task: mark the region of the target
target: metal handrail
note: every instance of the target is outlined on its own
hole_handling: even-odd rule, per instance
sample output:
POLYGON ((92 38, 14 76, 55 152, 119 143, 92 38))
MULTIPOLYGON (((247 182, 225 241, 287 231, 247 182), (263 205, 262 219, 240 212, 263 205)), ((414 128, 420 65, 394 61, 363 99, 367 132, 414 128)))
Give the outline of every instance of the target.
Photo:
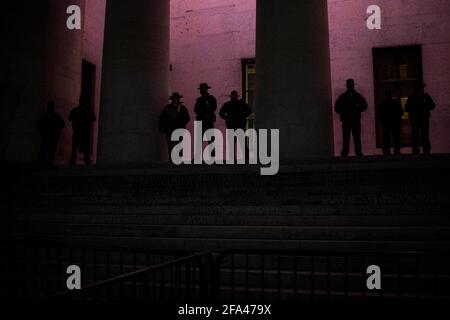
POLYGON ((184 264, 199 260, 206 259, 211 267, 213 263, 212 253, 203 253, 199 253, 184 257, 167 262, 157 265, 145 268, 108 279, 91 284, 86 286, 80 290, 75 290, 67 291, 51 296, 50 299, 61 299, 82 297, 84 295, 90 292, 104 288, 108 288, 114 285, 118 284, 122 284, 127 281, 132 281, 149 275, 156 272, 168 269, 172 267, 184 265, 184 264))
POLYGON ((440 251, 435 252, 429 251, 332 251, 310 250, 288 250, 266 249, 230 249, 222 251, 217 257, 217 260, 221 260, 226 256, 230 254, 256 254, 275 255, 282 254, 280 255, 313 256, 320 256, 341 257, 345 256, 350 257, 399 257, 397 256, 406 257, 450 257, 450 251, 446 252, 440 251))
MULTIPOLYGON (((221 252, 217 257, 215 263, 213 290, 215 296, 220 298, 222 282, 221 276, 222 270, 228 270, 229 283, 225 286, 233 299, 237 288, 235 277, 236 270, 240 272, 243 278, 240 289, 248 298, 249 292, 249 270, 260 272, 260 282, 258 287, 263 300, 265 299, 266 290, 265 275, 268 271, 265 265, 265 257, 277 257, 275 266, 270 269, 276 274, 274 282, 275 292, 280 300, 281 294, 281 274, 280 257, 293 257, 293 266, 282 271, 292 272, 295 280, 292 289, 297 297, 300 290, 297 284, 297 277, 300 273, 297 264, 297 258, 310 258, 310 268, 302 271, 309 274, 309 283, 306 290, 311 299, 315 299, 315 277, 320 276, 325 276, 326 285, 325 292, 329 300, 331 298, 330 279, 332 275, 339 275, 345 277, 345 285, 343 291, 345 298, 349 298, 350 294, 348 285, 349 277, 357 274, 348 270, 349 259, 356 258, 364 263, 372 259, 380 259, 381 264, 388 259, 394 259, 398 262, 413 259, 417 268, 412 272, 393 271, 386 276, 394 275, 398 277, 398 297, 402 296, 402 286, 400 278, 409 278, 415 280, 416 290, 413 294, 417 297, 422 294, 418 291, 419 279, 423 277, 432 278, 433 292, 429 294, 435 299, 441 297, 436 290, 438 277, 450 280, 450 270, 444 274, 438 274, 436 268, 438 259, 444 259, 450 263, 450 252, 430 252, 396 251, 377 252, 373 251, 364 252, 356 251, 330 251, 296 250, 232 249, 221 252), (337 272, 330 269, 330 258, 344 259, 344 271, 337 272), (418 268, 420 259, 430 259, 432 271, 425 273, 420 272, 418 268), (323 258, 326 270, 317 270, 315 263, 323 258), (244 259, 239 269, 235 267, 236 256, 243 255, 244 259), (260 263, 249 268, 249 256, 253 256, 260 263), (226 258, 230 258, 230 267, 223 267, 226 258)), ((359 291, 363 297, 368 294, 363 286, 359 291)), ((442 297, 450 300, 450 293, 448 289, 442 297)))

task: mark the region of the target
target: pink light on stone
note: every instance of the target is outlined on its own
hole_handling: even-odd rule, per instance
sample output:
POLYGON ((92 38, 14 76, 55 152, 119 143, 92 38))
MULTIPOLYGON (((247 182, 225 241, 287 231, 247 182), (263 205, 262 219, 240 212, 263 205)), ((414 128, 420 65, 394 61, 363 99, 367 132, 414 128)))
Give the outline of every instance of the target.
MULTIPOLYGON (((372 48, 411 45, 422 45, 424 80, 427 85, 427 90, 434 98, 438 106, 432 117, 431 137, 433 144, 433 152, 450 152, 450 69, 450 65, 447 61, 450 54, 450 14, 447 1, 441 0, 380 1, 358 0, 345 1, 339 0, 328 0, 333 100, 343 91, 346 78, 354 78, 357 84, 357 88, 369 101, 369 110, 364 115, 362 121, 363 150, 365 154, 380 154, 380 150, 376 148, 372 48), (368 30, 366 26, 367 7, 375 3, 382 8, 382 30, 368 30)), ((172 90, 182 92, 187 106, 193 116, 193 106, 198 93, 196 89, 199 83, 206 81, 213 87, 211 92, 218 98, 220 106, 227 100, 227 96, 232 89, 242 90, 241 59, 255 57, 256 17, 256 0, 217 0, 213 1, 195 0, 171 0, 171 63, 173 68, 171 82, 172 90)), ((341 128, 338 117, 334 115, 334 136, 336 153, 339 153, 342 145, 341 128)), ((219 119, 217 128, 224 130, 226 125, 219 119)))

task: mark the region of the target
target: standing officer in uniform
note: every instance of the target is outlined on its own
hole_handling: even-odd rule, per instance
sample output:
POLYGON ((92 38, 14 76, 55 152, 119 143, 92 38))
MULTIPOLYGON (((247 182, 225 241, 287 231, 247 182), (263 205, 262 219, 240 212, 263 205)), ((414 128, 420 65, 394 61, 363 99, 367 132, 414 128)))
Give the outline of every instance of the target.
MULTIPOLYGON (((238 91, 232 91, 230 94, 230 101, 226 102, 222 107, 219 113, 220 117, 225 120, 227 129, 237 130, 238 129, 246 130, 247 119, 252 112, 250 107, 245 103, 243 99, 239 99, 238 91)), ((247 146, 245 146, 245 157, 247 157, 247 146)), ((234 141, 234 147, 236 151, 236 141, 234 141)), ((237 152, 235 152, 235 157, 237 156, 237 152)))
POLYGON ((86 164, 91 164, 90 153, 91 125, 96 121, 96 117, 93 111, 84 104, 82 99, 80 96, 80 104, 76 107, 70 112, 69 119, 72 123, 73 132, 72 145, 72 152, 70 162, 71 165, 75 164, 77 159, 78 149, 82 152, 84 156, 84 160, 86 164))
POLYGON ((342 123, 343 137, 343 148, 341 154, 342 157, 347 157, 349 153, 350 136, 352 133, 355 146, 355 154, 358 156, 362 156, 361 134, 361 113, 367 111, 368 106, 367 102, 364 97, 355 90, 355 83, 353 79, 348 79, 346 83, 347 91, 338 98, 335 104, 335 112, 339 114, 342 123))
POLYGON ((239 129, 245 130, 247 122, 247 118, 249 117, 252 112, 250 107, 241 99, 239 99, 238 91, 232 91, 230 95, 230 101, 226 102, 222 107, 219 113, 220 117, 225 120, 227 128, 236 130, 239 129))
POLYGON ((391 155, 391 145, 392 139, 394 144, 394 154, 400 154, 401 144, 401 121, 404 111, 400 103, 392 97, 393 92, 391 88, 387 88, 385 91, 385 99, 379 104, 377 109, 381 122, 383 129, 383 155, 391 155))
POLYGON ((208 90, 212 88, 206 83, 202 83, 199 88, 201 96, 197 99, 194 110, 196 114, 196 118, 198 121, 202 121, 203 133, 209 129, 214 128, 214 124, 216 121, 215 111, 217 110, 217 101, 215 97, 211 95, 208 90))
POLYGON ((419 143, 420 136, 422 137, 423 147, 423 152, 426 154, 430 154, 431 150, 431 145, 429 135, 431 111, 435 109, 435 104, 431 96, 424 92, 425 84, 420 84, 416 86, 415 91, 408 99, 405 109, 409 114, 412 132, 412 136, 413 154, 420 154, 419 143))
MULTIPOLYGON (((212 88, 206 83, 201 83, 199 87, 200 92, 201 96, 197 99, 194 110, 196 114, 196 120, 202 122, 202 135, 209 129, 213 129, 216 121, 216 117, 215 112, 217 109, 217 101, 215 97, 210 94, 208 90, 212 88)), ((215 157, 215 150, 210 154, 215 157)), ((214 138, 213 138, 210 143, 214 142, 214 138)))
POLYGON ((160 116, 160 131, 165 133, 168 147, 169 159, 169 163, 171 160, 171 153, 173 148, 175 147, 176 143, 171 140, 172 133, 178 129, 185 129, 190 120, 190 116, 188 110, 182 103, 180 98, 184 97, 177 92, 174 92, 170 97, 171 103, 166 106, 162 112, 160 116))
POLYGON ((40 168, 52 168, 54 164, 54 159, 57 147, 61 132, 65 125, 64 121, 61 116, 55 113, 55 105, 54 101, 48 101, 47 106, 47 112, 40 118, 39 125, 40 134, 41 138, 40 157, 40 163, 39 161, 40 168))

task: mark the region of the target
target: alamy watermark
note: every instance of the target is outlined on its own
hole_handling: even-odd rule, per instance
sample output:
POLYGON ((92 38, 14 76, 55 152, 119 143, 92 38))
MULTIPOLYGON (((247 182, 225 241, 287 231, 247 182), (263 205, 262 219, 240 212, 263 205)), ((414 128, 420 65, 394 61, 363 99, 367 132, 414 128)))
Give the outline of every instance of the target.
POLYGON ((235 130, 227 129, 225 133, 225 138, 221 131, 217 129, 208 129, 203 134, 202 121, 194 121, 194 137, 192 137, 189 131, 185 129, 177 129, 172 133, 171 140, 179 143, 172 149, 171 156, 172 163, 176 165, 187 164, 199 165, 204 163, 210 165, 214 164, 218 165, 249 164, 267 166, 260 169, 261 175, 276 175, 279 170, 279 129, 271 129, 270 132, 266 129, 249 129, 245 131, 241 129, 235 130), (203 142, 208 143, 203 150, 203 142), (224 157, 224 146, 226 146, 226 154, 224 157), (194 157, 192 157, 192 146, 194 151, 194 157))

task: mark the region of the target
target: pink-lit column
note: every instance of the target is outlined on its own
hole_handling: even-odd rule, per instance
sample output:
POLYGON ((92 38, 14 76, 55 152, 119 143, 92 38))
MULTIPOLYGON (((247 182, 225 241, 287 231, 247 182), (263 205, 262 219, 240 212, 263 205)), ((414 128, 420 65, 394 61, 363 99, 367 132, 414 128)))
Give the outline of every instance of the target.
POLYGON ((167 102, 169 93, 169 0, 134 0, 130 1, 116 0, 107 0, 105 32, 100 115, 100 125, 98 155, 98 164, 145 164, 160 160, 160 135, 158 131, 158 120, 160 111, 167 102))
POLYGON ((280 160, 294 160, 304 158, 316 158, 329 157, 333 156, 332 115, 330 63, 327 0, 257 0, 257 33, 256 48, 257 70, 256 93, 256 124, 258 128, 280 129, 280 160))
MULTIPOLYGON (((72 139, 72 128, 68 119, 71 110, 79 104, 79 99, 81 91, 83 48, 83 37, 84 29, 78 30, 69 30, 66 26, 68 15, 66 11, 69 6, 74 5, 78 5, 84 14, 85 11, 85 0, 51 0, 47 2, 49 6, 48 21, 48 43, 46 57, 45 101, 42 103, 41 110, 45 105, 46 100, 53 100, 56 104, 57 111, 65 120, 66 126, 61 135, 55 160, 57 164, 67 164, 70 158, 72 139)), ((83 14, 82 21, 85 17, 83 14)))
POLYGON ((37 163, 39 158, 40 137, 37 124, 44 111, 48 99, 56 102, 56 112, 66 120, 66 127, 62 132, 57 151, 56 164, 67 163, 70 155, 70 146, 72 134, 67 118, 71 108, 76 106, 80 94, 83 30, 70 30, 66 28, 67 12, 67 7, 71 5, 78 5, 83 13, 85 0, 36 0, 34 1, 10 1, 3 4, 4 17, 2 17, 2 50, 0 50, 0 74, 5 70, 10 77, 4 85, 0 78, 0 91, 5 88, 0 96, 0 159, 5 160, 29 163, 37 163))

